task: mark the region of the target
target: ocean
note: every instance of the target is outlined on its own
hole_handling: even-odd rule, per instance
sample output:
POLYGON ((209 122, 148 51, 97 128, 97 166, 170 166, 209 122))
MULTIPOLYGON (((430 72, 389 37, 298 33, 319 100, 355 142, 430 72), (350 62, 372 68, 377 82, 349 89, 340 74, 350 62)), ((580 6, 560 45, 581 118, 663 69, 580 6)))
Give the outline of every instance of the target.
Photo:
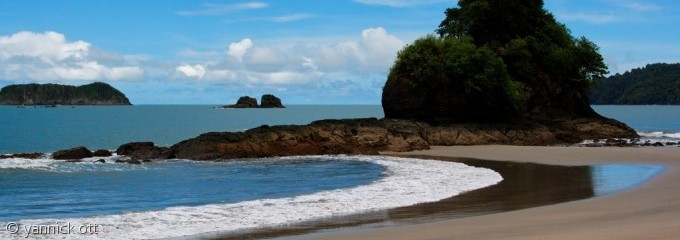
MULTIPOLYGON (((56 108, 19 108, 12 106, 0 106, 0 153, 37 152, 49 152, 79 146, 85 146, 91 149, 105 149, 114 150, 122 144, 135 141, 151 141, 162 146, 168 146, 183 140, 206 132, 217 131, 242 131, 263 125, 307 124, 313 121, 325 119, 383 117, 382 107, 378 105, 294 105, 284 109, 216 109, 212 106, 204 105, 141 105, 139 106, 63 106, 56 108)), ((604 116, 620 120, 637 130, 642 136, 656 140, 680 140, 680 106, 594 106, 595 110, 604 116)))
MULTIPOLYGON (((24 238, 23 234, 13 234, 14 226, 38 226, 72 224, 78 226, 97 225, 101 228, 97 235, 85 234, 68 235, 69 238, 89 239, 93 237, 113 239, 176 237, 214 232, 227 232, 286 225, 290 223, 343 216, 447 199, 460 193, 493 185, 503 180, 502 176, 490 169, 469 166, 461 163, 395 158, 380 156, 311 156, 253 159, 247 161, 201 162, 182 160, 159 161, 140 165, 115 164, 116 156, 105 158, 106 163, 94 163, 94 157, 78 164, 48 159, 0 159, 0 228, 0 238, 24 238)), ((137 106, 95 107, 87 106, 44 108, 1 106, 0 111, 0 153, 49 152, 81 145, 93 149, 114 149, 123 143, 135 141, 152 141, 164 147, 208 131, 241 131, 262 125, 305 124, 321 119, 383 117, 381 106, 291 106, 285 109, 216 109, 211 106, 197 105, 189 106, 143 105, 137 106)), ((629 124, 646 138, 668 141, 680 139, 680 106, 595 106, 596 111, 629 124)), ((637 184, 628 182, 626 186, 609 186, 608 179, 627 179, 631 170, 623 166, 593 167, 593 178, 600 187, 594 192, 609 193, 637 184)), ((641 172, 640 182, 662 170, 655 167, 641 172)), ((48 234, 31 237, 48 239, 62 236, 48 234)))

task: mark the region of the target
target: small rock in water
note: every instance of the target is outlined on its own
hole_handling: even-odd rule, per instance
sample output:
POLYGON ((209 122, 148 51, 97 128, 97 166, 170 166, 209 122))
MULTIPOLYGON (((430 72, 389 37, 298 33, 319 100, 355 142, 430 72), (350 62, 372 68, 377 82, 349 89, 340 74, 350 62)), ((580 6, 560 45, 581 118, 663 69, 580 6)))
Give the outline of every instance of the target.
POLYGON ((667 142, 666 145, 669 146, 674 146, 679 144, 675 142, 674 142, 667 142))
POLYGON ((655 147, 660 147, 664 146, 664 144, 660 142, 655 142, 655 143, 651 145, 655 147))
POLYGON ((140 164, 142 163, 138 160, 135 160, 131 159, 126 162, 129 164, 140 164))
POLYGON ((100 159, 96 160, 96 162, 101 163, 106 163, 105 159, 100 159))
POLYGON ((151 160, 147 159, 145 159, 141 162, 151 162, 151 160))
POLYGON ((107 157, 112 156, 112 153, 110 151, 102 149, 100 149, 93 152, 93 154, 94 156, 99 157, 107 157))
POLYGON ((65 150, 61 150, 53 153, 52 158, 58 160, 74 160, 86 158, 90 157, 94 157, 91 151, 86 148, 81 146, 82 147, 77 147, 65 150))

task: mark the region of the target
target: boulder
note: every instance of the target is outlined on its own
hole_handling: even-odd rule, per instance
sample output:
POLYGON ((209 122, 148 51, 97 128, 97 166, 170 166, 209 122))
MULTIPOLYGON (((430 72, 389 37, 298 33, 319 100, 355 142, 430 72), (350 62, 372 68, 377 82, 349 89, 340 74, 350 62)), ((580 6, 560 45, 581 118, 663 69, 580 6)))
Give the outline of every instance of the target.
POLYGON ((247 96, 243 96, 238 99, 236 104, 234 105, 228 105, 222 107, 229 108, 258 108, 257 99, 247 96))
POLYGON ((266 94, 261 97, 261 103, 260 107, 263 108, 285 108, 282 104, 281 100, 277 97, 273 95, 269 94, 266 94))
POLYGON ((53 153, 52 156, 53 159, 62 160, 76 160, 91 157, 93 157, 93 153, 89 150, 87 148, 80 146, 82 147, 76 147, 71 149, 63 150, 58 151, 53 153))
POLYGON ((102 149, 100 149, 93 152, 93 154, 94 156, 99 157, 107 157, 112 156, 112 153, 110 151, 102 149))
POLYGON ((105 159, 99 159, 94 162, 101 163, 106 163, 105 159))
POLYGON ((165 159, 172 158, 172 155, 168 148, 155 146, 153 142, 132 142, 121 145, 116 151, 118 155, 124 155, 129 157, 133 160, 156 159, 165 159))

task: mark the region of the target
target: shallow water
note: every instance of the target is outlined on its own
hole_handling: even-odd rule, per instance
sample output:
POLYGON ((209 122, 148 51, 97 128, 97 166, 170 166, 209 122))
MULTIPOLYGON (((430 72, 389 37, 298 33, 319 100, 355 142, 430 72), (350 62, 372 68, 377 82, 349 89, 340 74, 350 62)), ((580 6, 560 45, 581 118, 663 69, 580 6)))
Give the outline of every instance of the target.
MULTIPOLYGON (((461 193, 495 184, 503 180, 499 174, 489 169, 471 167, 460 163, 379 156, 300 156, 224 163, 175 161, 139 165, 53 162, 58 164, 16 164, 17 167, 0 169, 8 176, 2 183, 15 189, 3 192, 2 208, 11 220, 22 226, 39 226, 60 223, 82 226, 93 224, 100 226, 100 231, 96 237, 106 239, 138 239, 176 237, 211 232, 224 233, 270 227, 287 226, 301 222, 339 217, 360 213, 367 213, 427 202, 435 202, 461 193)), ((22 235, 0 229, 0 238, 21 238, 22 235)), ((89 235, 67 235, 72 239, 90 239, 89 235)), ((62 236, 49 234, 36 236, 41 239, 57 238, 62 236)))
POLYGON ((225 236, 212 236, 218 239, 255 239, 263 237, 277 237, 274 239, 312 239, 316 236, 331 235, 346 231, 356 231, 379 227, 404 225, 475 216, 555 204, 612 194, 634 188, 646 182, 664 171, 664 167, 659 165, 631 164, 618 164, 587 166, 561 166, 538 164, 440 157, 420 156, 412 156, 425 158, 459 162, 478 167, 489 168, 501 174, 504 180, 498 184, 440 201, 387 210, 379 213, 360 215, 337 220, 310 222, 305 225, 298 225, 285 229, 268 230, 255 233, 225 236))

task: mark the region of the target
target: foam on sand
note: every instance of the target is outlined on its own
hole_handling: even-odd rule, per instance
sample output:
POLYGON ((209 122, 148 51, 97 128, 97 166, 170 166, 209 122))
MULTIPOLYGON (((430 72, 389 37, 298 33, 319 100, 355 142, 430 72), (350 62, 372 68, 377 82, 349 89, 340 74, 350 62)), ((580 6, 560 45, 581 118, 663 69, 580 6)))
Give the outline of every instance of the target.
MULTIPOLYGON (((461 163, 380 156, 306 156, 301 158, 367 161, 385 166, 385 177, 370 184, 351 188, 325 191, 294 197, 248 201, 229 204, 215 204, 192 207, 172 207, 157 211, 132 212, 123 214, 81 218, 24 220, 18 223, 24 226, 47 224, 66 224, 77 225, 98 224, 98 235, 41 235, 36 237, 45 239, 58 238, 72 238, 89 239, 95 237, 105 239, 141 239, 179 237, 214 232, 226 232, 266 227, 275 227, 305 221, 381 210, 441 200, 469 191, 492 185, 502 181, 502 177, 497 173, 489 169, 472 167, 461 163)), ((14 236, 2 230, 0 238, 24 238, 23 231, 14 236)), ((281 159, 291 160, 299 157, 289 157, 281 159)))

